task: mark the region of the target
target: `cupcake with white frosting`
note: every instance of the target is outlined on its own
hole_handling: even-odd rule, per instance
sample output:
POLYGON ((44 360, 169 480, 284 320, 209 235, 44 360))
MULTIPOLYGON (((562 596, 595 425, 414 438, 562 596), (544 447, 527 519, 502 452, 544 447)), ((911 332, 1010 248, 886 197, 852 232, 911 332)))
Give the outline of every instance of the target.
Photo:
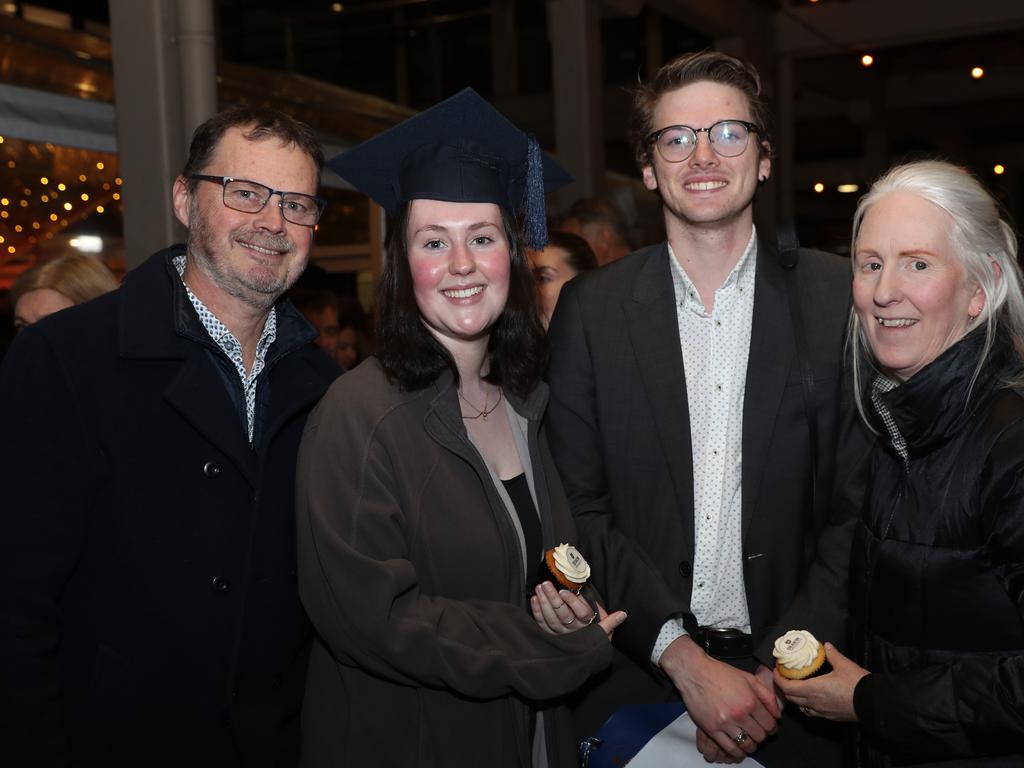
POLYGON ((573 546, 566 543, 562 543, 544 553, 542 568, 541 580, 552 579, 560 587, 578 594, 585 585, 591 574, 590 567, 583 555, 573 546))
POLYGON ((776 660, 776 668, 784 678, 796 680, 805 679, 831 671, 831 666, 827 663, 824 646, 807 630, 790 630, 774 642, 773 655, 776 660))

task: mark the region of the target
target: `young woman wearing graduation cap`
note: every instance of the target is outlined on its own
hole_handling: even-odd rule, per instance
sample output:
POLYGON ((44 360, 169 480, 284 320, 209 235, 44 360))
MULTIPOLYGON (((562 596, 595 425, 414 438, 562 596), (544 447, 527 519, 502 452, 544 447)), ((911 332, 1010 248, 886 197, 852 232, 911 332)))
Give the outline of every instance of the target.
POLYGON ((297 507, 301 598, 317 630, 303 715, 304 766, 567 766, 576 764, 576 747, 567 713, 557 702, 610 663, 610 633, 625 620, 625 613, 598 614, 585 601, 548 583, 535 587, 543 550, 575 539, 571 514, 539 425, 547 396, 540 377, 547 355, 525 246, 544 247, 544 192, 570 180, 530 139, 469 89, 342 155, 329 164, 337 173, 383 206, 391 215, 385 267, 378 292, 378 354, 338 380, 309 419, 299 458, 297 507), (520 236, 515 217, 521 212, 525 237, 520 236))

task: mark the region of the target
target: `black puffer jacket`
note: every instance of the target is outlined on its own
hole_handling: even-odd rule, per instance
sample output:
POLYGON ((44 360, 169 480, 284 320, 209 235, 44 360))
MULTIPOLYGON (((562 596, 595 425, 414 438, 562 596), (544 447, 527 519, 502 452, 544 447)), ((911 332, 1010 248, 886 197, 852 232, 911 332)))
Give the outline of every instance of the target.
POLYGON ((877 442, 863 515, 854 538, 850 569, 850 607, 854 636, 851 651, 871 673, 857 685, 854 704, 862 726, 859 764, 867 766, 1024 766, 1024 542, 1024 395, 1000 383, 1021 370, 1022 364, 1008 340, 998 338, 964 408, 983 336, 975 331, 904 384, 881 396, 907 446, 907 460, 900 456, 878 414, 876 426, 883 438, 877 442))

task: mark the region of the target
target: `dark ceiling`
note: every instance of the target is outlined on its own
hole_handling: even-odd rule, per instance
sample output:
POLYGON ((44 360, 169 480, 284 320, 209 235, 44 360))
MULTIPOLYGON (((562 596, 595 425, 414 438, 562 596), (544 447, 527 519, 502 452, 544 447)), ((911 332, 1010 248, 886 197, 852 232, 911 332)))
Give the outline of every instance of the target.
MULTIPOLYGON (((746 5, 798 18, 820 44, 821 51, 794 59, 792 82, 795 120, 793 131, 794 193, 797 214, 822 245, 834 246, 844 238, 855 195, 835 195, 834 186, 843 181, 866 185, 883 166, 903 157, 937 154, 972 167, 1020 219, 1024 206, 1024 106, 1021 102, 1024 50, 1020 29, 967 30, 938 39, 906 40, 875 51, 876 63, 868 70, 859 64, 860 46, 847 42, 832 42, 828 30, 814 28, 811 0, 749 0, 746 5), (985 79, 972 82, 969 72, 974 65, 986 68, 985 79), (815 195, 810 186, 820 179, 827 192, 815 195), (991 171, 997 161, 1008 167, 1001 177, 991 171)), ((355 0, 285 4, 275 0, 215 0, 220 54, 225 61, 307 76, 420 109, 468 85, 489 97, 507 98, 510 94, 494 94, 492 0, 355 0)), ((607 18, 602 21, 602 75, 606 88, 606 161, 610 170, 635 176, 624 141, 623 90, 645 73, 650 14, 658 14, 660 57, 714 45, 714 41, 681 22, 678 8, 700 6, 693 2, 603 0, 607 18)), ((553 141, 551 47, 545 0, 516 0, 514 17, 516 97, 541 107, 526 119, 548 147, 553 141)), ((39 0, 34 4, 68 12, 76 28, 108 20, 106 2, 39 0)), ((863 0, 821 0, 818 7, 856 9, 863 0)), ((963 6, 954 0, 933 0, 928 9, 963 6)), ((965 26, 973 16, 965 9, 965 26)))

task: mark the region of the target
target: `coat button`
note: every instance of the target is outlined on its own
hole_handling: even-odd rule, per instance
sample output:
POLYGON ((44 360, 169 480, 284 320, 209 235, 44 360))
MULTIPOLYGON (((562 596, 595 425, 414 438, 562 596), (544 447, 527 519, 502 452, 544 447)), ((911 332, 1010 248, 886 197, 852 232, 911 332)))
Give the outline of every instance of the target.
POLYGON ((215 577, 211 583, 211 589, 214 591, 223 593, 228 591, 230 587, 228 580, 221 577, 215 577))
POLYGON ((219 464, 212 461, 208 461, 203 466, 203 472, 207 477, 212 478, 219 476, 221 472, 221 468, 219 464))
POLYGON ((680 561, 678 568, 680 575, 684 578, 690 578, 692 575, 692 565, 687 561, 680 561))

